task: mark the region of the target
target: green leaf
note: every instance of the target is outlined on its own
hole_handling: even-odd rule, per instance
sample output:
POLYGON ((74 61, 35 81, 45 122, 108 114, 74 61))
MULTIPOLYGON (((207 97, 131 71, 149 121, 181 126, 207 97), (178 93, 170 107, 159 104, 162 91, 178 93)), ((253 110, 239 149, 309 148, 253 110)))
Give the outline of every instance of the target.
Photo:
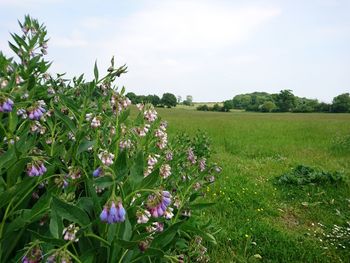
POLYGON ((132 166, 131 165, 130 172, 130 183, 135 187, 143 180, 144 176, 143 172, 144 166, 144 155, 143 151, 139 151, 137 154, 132 166))
POLYGON ((97 65, 97 61, 95 61, 94 70, 94 76, 97 83, 99 76, 99 74, 97 65))
POLYGON ((152 243, 152 247, 162 248, 166 246, 172 241, 173 241, 178 229, 179 229, 184 222, 183 220, 172 225, 167 229, 156 237, 155 238, 152 243))
POLYGON ((60 238, 60 236, 62 233, 63 229, 63 225, 62 220, 57 214, 55 210, 52 210, 51 213, 51 217, 49 227, 51 235, 55 238, 60 238))
POLYGON ((95 144, 95 139, 94 141, 90 141, 85 139, 83 140, 82 140, 78 147, 78 149, 76 155, 77 156, 81 153, 87 151, 89 150, 87 149, 95 144))
POLYGON ((113 178, 110 176, 101 176, 103 177, 99 177, 95 179, 95 185, 101 188, 105 188, 110 186, 113 185, 114 181, 113 183, 113 178))
POLYGON ((93 210, 93 202, 91 198, 89 197, 81 197, 78 202, 77 205, 79 207, 86 211, 87 213, 91 214, 91 213, 93 210))
POLYGON ((67 116, 62 113, 57 109, 55 107, 54 112, 56 117, 63 121, 63 122, 67 127, 68 128, 75 134, 76 128, 74 122, 67 116))
POLYGON ((62 239, 57 238, 53 238, 41 235, 37 232, 36 231, 28 230, 32 235, 34 237, 39 240, 46 242, 48 244, 55 245, 60 247, 64 245, 65 245, 66 241, 62 239))
POLYGON ((27 161, 26 159, 21 159, 18 161, 8 169, 7 174, 7 180, 8 186, 11 186, 15 184, 17 180, 17 179, 25 170, 25 168, 27 161))
POLYGON ((18 183, 0 194, 0 208, 5 207, 13 198, 15 202, 18 198, 24 197, 23 196, 28 194, 29 190, 35 185, 36 181, 32 178, 26 177, 22 182, 18 183))
POLYGON ((124 223, 121 228, 120 233, 121 231, 123 240, 130 240, 132 236, 132 227, 130 222, 129 219, 126 219, 124 223))
POLYGON ((90 222, 90 220, 87 214, 80 208, 76 206, 67 203, 55 197, 53 197, 52 206, 52 210, 55 210, 59 216, 73 222, 77 223, 82 226, 87 226, 90 222))
POLYGON ((156 168, 154 171, 145 178, 142 181, 140 188, 152 188, 158 181, 160 177, 159 174, 159 168, 156 168))
POLYGON ((3 168, 8 168, 8 165, 12 163, 16 162, 16 157, 14 148, 13 147, 9 149, 4 153, 0 155, 0 171, 3 168))
POLYGON ((16 114, 12 111, 9 115, 9 129, 11 132, 12 134, 16 129, 18 121, 18 117, 17 114, 16 114))
POLYGON ((193 232, 198 235, 202 236, 203 238, 204 239, 216 245, 217 243, 215 237, 211 234, 204 231, 194 226, 190 223, 187 223, 182 226, 182 230, 188 232, 193 232))

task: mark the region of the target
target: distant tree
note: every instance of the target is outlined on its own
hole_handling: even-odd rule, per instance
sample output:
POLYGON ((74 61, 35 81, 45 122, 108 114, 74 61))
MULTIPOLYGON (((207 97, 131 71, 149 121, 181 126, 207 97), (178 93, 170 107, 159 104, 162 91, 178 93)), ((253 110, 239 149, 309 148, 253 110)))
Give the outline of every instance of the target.
POLYGON ((350 95, 349 93, 345 93, 340 95, 339 95, 334 98, 333 101, 332 106, 332 110, 333 112, 342 113, 350 112, 350 95))
POLYGON ((189 106, 193 105, 193 97, 191 95, 187 95, 185 101, 184 99, 183 104, 189 106))
POLYGON ((179 94, 179 96, 177 96, 177 104, 180 104, 182 100, 182 98, 179 94))
POLYGON ((212 109, 214 111, 222 111, 222 107, 217 103, 215 104, 214 105, 212 109))
POLYGON ((260 107, 260 111, 265 112, 271 112, 275 110, 276 110, 277 107, 275 103, 271 101, 267 101, 263 103, 260 107))
POLYGON ((315 111, 318 112, 331 112, 331 109, 332 105, 327 103, 321 102, 322 103, 317 103, 319 104, 315 107, 315 111))
POLYGON ((239 109, 246 109, 249 104, 250 106, 251 102, 251 95, 249 94, 239 94, 241 95, 237 95, 232 99, 234 108, 239 109))
POLYGON ((145 99, 145 102, 150 103, 154 106, 156 106, 160 104, 161 103, 161 99, 156 95, 147 95, 145 99))
POLYGON ((177 104, 177 100, 174 94, 170 93, 164 93, 161 100, 161 103, 165 106, 169 108, 172 107, 176 107, 177 104))
POLYGON ((159 96, 155 95, 153 95, 151 103, 155 106, 159 105, 160 103, 161 105, 161 100, 159 96))
POLYGON ((233 101, 231 100, 226 100, 225 102, 224 100, 223 107, 223 111, 227 112, 231 110, 229 109, 233 109, 233 101))
POLYGON ((205 105, 199 105, 196 109, 199 111, 208 111, 211 109, 207 106, 209 105, 203 104, 205 105))
POLYGON ((136 103, 147 103, 147 97, 143 95, 140 95, 138 96, 136 101, 138 102, 136 103))
POLYGON ((285 112, 292 111, 295 105, 295 97, 291 90, 281 90, 279 94, 275 97, 275 103, 278 109, 278 111, 283 112, 285 112))
POLYGON ((316 110, 317 105, 319 104, 317 100, 304 98, 295 97, 295 106, 293 110, 293 112, 305 112, 303 113, 311 112, 315 112, 316 110))
POLYGON ((132 103, 134 104, 138 103, 137 100, 138 102, 138 97, 135 93, 131 92, 128 92, 125 96, 129 98, 132 103))

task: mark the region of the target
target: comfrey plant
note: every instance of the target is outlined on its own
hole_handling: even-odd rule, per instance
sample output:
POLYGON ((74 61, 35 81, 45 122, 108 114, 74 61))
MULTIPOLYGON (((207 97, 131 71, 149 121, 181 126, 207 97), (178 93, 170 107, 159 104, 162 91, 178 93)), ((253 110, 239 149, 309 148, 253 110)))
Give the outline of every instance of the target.
POLYGON ((12 34, 14 42, 9 45, 19 59, 7 58, 0 52, 0 253, 0 262, 176 262, 207 261, 206 249, 201 247, 203 252, 197 258, 192 250, 194 242, 200 237, 203 242, 215 242, 213 236, 207 232, 208 224, 202 225, 198 210, 212 204, 205 202, 203 188, 214 181, 220 168, 210 162, 208 140, 203 134, 194 138, 180 136, 172 143, 168 141, 166 122, 161 121, 155 109, 150 105, 141 104, 131 109, 137 113, 133 119, 129 115, 131 110, 130 101, 124 95, 124 88, 120 90, 114 85, 116 78, 127 71, 125 66, 115 67, 113 58, 106 75, 101 78, 95 63, 93 81, 85 81, 83 75, 68 81, 59 74, 53 76, 47 73, 50 65, 44 58, 47 53, 47 40, 45 27, 27 16, 21 26, 22 34, 12 34))

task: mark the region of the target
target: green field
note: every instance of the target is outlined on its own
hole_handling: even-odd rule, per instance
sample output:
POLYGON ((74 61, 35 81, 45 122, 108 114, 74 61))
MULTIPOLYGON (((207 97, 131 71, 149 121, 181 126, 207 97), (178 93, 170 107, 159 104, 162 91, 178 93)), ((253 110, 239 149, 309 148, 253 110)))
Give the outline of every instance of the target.
POLYGON ((350 230, 342 236, 332 238, 330 234, 334 229, 334 225, 349 227, 345 222, 350 221, 350 190, 349 186, 350 170, 350 154, 348 145, 342 148, 334 142, 350 134, 350 114, 283 114, 275 113, 269 114, 237 112, 225 113, 191 111, 181 109, 159 109, 160 116, 169 122, 169 131, 171 135, 183 130, 191 135, 199 129, 206 131, 212 140, 213 157, 224 169, 212 189, 207 189, 208 198, 216 201, 217 205, 207 210, 203 217, 211 219, 215 229, 222 229, 216 235, 218 242, 217 246, 209 245, 210 262, 253 262, 257 261, 272 262, 350 262, 350 230), (275 177, 287 172, 298 164, 302 164, 326 170, 344 172, 347 182, 335 185, 329 184, 323 185, 289 186, 274 185, 275 177))

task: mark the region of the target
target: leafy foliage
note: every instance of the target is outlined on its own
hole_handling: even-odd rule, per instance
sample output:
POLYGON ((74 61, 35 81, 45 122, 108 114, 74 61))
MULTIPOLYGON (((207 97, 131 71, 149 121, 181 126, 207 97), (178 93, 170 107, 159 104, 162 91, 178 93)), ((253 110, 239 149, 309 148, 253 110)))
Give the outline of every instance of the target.
POLYGON ((327 172, 302 165, 299 165, 291 171, 284 174, 276 178, 279 184, 294 185, 318 184, 331 183, 338 183, 344 181, 344 175, 338 172, 327 172))
POLYGON ((60 73, 55 77, 47 73, 50 63, 44 60, 47 49, 46 29, 35 20, 26 15, 24 23, 20 25, 24 35, 13 34, 14 43, 9 45, 19 58, 19 63, 0 54, 0 136, 5 139, 0 141, 0 262, 47 262, 116 262, 163 262, 167 261, 176 262, 182 258, 189 262, 197 260, 190 244, 200 236, 215 243, 215 238, 207 231, 208 227, 196 220, 199 211, 208 205, 203 199, 205 187, 213 182, 216 174, 220 169, 209 161, 210 150, 208 138, 202 134, 192 137, 177 137, 173 143, 168 142, 166 122, 161 121, 152 105, 139 104, 136 119, 130 117, 130 99, 124 96, 124 88, 120 90, 114 84, 116 78, 127 71, 127 66, 115 67, 113 58, 105 76, 101 76, 96 63, 94 69, 94 80, 86 81, 83 75, 66 81, 60 73))
POLYGON ((174 94, 170 93, 164 93, 161 99, 161 101, 162 105, 163 105, 169 108, 171 107, 175 107, 177 104, 177 99, 174 94))

